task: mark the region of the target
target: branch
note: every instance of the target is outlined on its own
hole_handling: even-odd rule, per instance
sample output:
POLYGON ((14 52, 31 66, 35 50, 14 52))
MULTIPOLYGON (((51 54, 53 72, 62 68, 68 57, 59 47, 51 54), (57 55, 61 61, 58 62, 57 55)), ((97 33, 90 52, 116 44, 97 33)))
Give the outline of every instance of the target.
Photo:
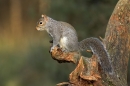
POLYGON ((98 86, 103 86, 102 83, 101 77, 98 71, 98 64, 97 60, 98 62, 96 55, 94 55, 90 58, 84 57, 79 54, 81 53, 75 52, 70 52, 68 53, 62 52, 60 48, 56 47, 55 47, 51 54, 53 59, 56 60, 61 63, 62 62, 67 62, 78 63, 77 67, 75 69, 70 75, 69 77, 70 81, 71 82, 65 82, 57 84, 57 86, 91 86, 89 85, 98 86))

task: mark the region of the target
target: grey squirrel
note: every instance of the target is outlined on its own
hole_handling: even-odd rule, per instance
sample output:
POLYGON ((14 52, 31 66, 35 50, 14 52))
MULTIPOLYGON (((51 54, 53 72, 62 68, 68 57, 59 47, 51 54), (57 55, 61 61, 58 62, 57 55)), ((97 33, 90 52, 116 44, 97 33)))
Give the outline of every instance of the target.
POLYGON ((50 33, 50 37, 51 36, 53 40, 53 44, 51 48, 51 52, 58 44, 62 50, 62 51, 67 52, 79 52, 89 48, 92 50, 93 54, 97 55, 98 57, 99 62, 103 70, 108 73, 111 74, 113 73, 113 71, 110 60, 109 55, 101 41, 97 38, 92 37, 88 38, 85 39, 80 42, 78 42, 78 37, 76 31, 73 26, 72 26, 69 24, 65 22, 59 21, 57 21, 45 15, 42 15, 38 22, 36 29, 40 31, 45 30, 46 30, 49 35, 50 33))

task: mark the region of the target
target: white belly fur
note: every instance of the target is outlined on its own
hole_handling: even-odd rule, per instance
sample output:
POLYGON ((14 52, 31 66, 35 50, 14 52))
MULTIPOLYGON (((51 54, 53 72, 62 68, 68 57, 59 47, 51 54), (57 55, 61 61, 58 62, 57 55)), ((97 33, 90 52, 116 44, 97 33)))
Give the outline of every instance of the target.
POLYGON ((60 41, 60 47, 62 48, 66 48, 67 46, 66 47, 67 43, 67 37, 62 37, 60 41))

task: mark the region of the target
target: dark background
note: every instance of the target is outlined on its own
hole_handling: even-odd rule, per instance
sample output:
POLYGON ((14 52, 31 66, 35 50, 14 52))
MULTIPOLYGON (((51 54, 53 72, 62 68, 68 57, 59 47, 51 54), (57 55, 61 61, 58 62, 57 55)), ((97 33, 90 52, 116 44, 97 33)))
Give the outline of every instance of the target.
POLYGON ((0 0, 0 86, 55 86, 58 82, 67 81, 68 81, 69 73, 74 69, 76 65, 69 63, 71 64, 60 64, 56 61, 52 59, 48 51, 49 51, 50 45, 48 41, 50 39, 48 35, 44 30, 44 32, 40 32, 35 29, 37 22, 41 16, 41 14, 45 14, 53 18, 54 19, 67 22, 73 25, 75 28, 78 34, 79 40, 81 40, 87 37, 98 37, 100 36, 104 38, 104 36, 107 24, 111 14, 118 0, 0 0))

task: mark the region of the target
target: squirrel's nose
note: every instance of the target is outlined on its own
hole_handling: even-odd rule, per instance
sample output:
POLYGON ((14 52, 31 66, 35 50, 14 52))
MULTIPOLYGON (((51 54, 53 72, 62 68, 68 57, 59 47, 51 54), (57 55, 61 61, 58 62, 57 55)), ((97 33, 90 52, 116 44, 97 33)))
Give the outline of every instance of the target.
POLYGON ((36 30, 40 30, 39 29, 36 25, 36 30))

